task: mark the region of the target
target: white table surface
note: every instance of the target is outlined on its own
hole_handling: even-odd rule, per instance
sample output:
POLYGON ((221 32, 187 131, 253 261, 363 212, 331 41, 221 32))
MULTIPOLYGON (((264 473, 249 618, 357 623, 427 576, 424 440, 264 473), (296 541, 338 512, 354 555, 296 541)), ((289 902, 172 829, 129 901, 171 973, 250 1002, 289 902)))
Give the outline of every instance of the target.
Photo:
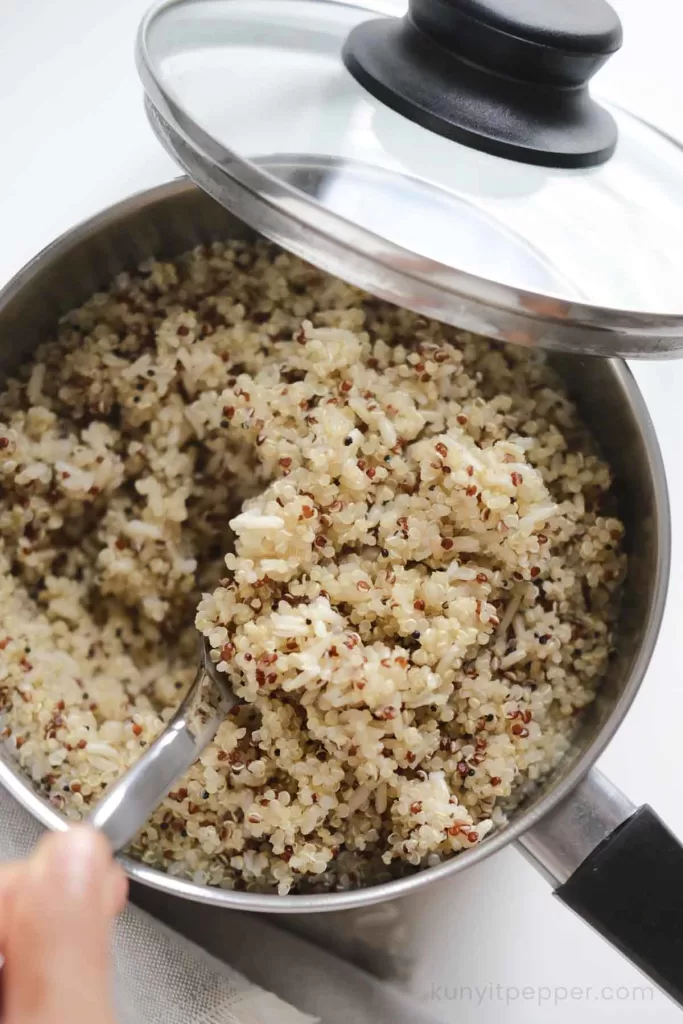
MULTIPOLYGON (((131 192, 175 176, 176 168, 155 142, 143 116, 140 90, 131 56, 134 32, 148 0, 0 0, 0 281, 4 281, 45 244, 79 220, 131 192)), ((659 993, 642 992, 645 981, 629 964, 551 897, 547 885, 515 850, 508 849, 442 886, 424 890, 401 904, 415 963, 409 988, 443 1022, 524 1024, 572 1022, 579 1016, 587 1024, 606 1022, 679 1021, 679 1012, 659 993)), ((639 364, 634 369, 649 405, 662 445, 670 483, 674 530, 673 573, 665 621, 647 679, 627 719, 599 764, 636 802, 649 801, 683 837, 681 721, 683 716, 680 622, 683 611, 683 362, 639 364)), ((625 25, 627 47, 601 72, 603 89, 683 139, 683 78, 677 68, 683 24, 683 6, 676 0, 616 0, 625 25)))

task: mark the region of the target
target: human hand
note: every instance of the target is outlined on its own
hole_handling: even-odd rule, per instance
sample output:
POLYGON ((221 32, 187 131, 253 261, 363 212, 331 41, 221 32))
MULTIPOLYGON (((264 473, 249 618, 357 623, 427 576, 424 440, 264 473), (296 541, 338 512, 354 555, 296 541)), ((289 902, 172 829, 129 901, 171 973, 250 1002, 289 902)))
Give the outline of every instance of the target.
POLYGON ((110 934, 113 917, 123 908, 127 895, 127 880, 120 866, 113 861, 110 848, 103 836, 81 825, 64 832, 46 835, 28 860, 0 866, 0 951, 5 961, 1 976, 2 1007, 0 1017, 2 1024, 114 1024, 110 971, 110 934))

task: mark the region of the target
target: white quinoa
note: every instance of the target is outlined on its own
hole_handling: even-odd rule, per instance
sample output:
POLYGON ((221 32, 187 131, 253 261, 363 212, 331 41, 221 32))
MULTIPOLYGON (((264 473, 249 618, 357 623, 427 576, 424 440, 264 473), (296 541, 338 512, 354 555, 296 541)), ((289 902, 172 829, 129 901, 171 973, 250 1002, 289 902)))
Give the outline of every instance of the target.
POLYGON ((199 882, 281 892, 353 887, 436 862, 477 842, 504 819, 505 806, 553 767, 568 749, 578 713, 592 700, 606 666, 624 562, 621 523, 610 514, 610 475, 561 387, 536 354, 496 345, 378 301, 265 244, 217 244, 168 263, 150 263, 72 313, 0 399, 0 701, 4 739, 39 790, 70 818, 81 817, 162 729, 194 674, 197 626, 210 638, 215 657, 245 702, 222 725, 215 741, 152 817, 131 848, 136 858, 199 882))

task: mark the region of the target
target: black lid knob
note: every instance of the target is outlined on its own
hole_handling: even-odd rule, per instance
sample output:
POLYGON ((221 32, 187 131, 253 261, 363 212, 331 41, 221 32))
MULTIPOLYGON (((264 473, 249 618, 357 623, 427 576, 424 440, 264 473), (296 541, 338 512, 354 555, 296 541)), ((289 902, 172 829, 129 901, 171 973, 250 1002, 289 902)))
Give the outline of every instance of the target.
POLYGON ((524 162, 560 167, 585 167, 605 162, 614 152, 617 134, 613 118, 590 98, 587 84, 594 73, 622 43, 620 19, 605 0, 410 0, 409 12, 402 20, 388 18, 363 22, 350 33, 342 53, 347 68, 366 89, 396 111, 435 132, 478 149, 524 162))

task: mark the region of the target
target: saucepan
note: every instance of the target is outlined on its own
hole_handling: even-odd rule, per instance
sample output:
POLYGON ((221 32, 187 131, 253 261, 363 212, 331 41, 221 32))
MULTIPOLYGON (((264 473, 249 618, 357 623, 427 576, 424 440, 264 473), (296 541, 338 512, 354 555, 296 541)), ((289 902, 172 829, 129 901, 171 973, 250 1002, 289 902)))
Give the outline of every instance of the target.
MULTIPOLYGON (((232 909, 274 913, 311 913, 347 909, 396 898, 466 869, 515 841, 549 878, 557 895, 627 955, 671 995, 683 1003, 683 849, 648 805, 638 809, 593 767, 623 719, 642 682, 653 651, 664 608, 670 560, 670 516, 662 457, 648 412, 633 377, 623 361, 556 353, 548 355, 598 440, 616 475, 621 518, 625 521, 629 567, 614 659, 595 701, 585 717, 569 754, 538 790, 510 812, 508 822, 473 849, 410 876, 355 891, 283 896, 219 889, 174 877, 122 855, 121 862, 131 879, 174 896, 232 909)), ((180 179, 124 200, 67 233, 41 253, 0 293, 0 378, 17 367, 52 330, 58 318, 108 283, 114 275, 151 257, 171 258, 202 242, 253 237, 254 231, 186 179, 180 179)), ((52 829, 66 829, 68 821, 38 793, 7 750, 0 752, 0 781, 39 822, 52 829)))

